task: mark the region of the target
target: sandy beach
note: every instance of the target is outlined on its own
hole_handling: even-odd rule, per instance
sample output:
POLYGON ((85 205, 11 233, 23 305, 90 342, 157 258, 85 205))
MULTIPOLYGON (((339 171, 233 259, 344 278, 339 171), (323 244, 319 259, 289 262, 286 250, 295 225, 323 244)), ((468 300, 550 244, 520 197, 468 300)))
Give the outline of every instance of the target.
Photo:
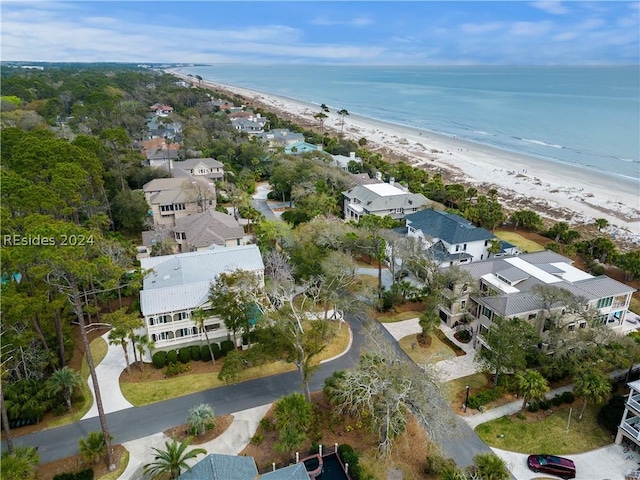
MULTIPOLYGON (((446 179, 478 188, 482 192, 494 187, 498 190, 500 201, 509 209, 530 208, 548 219, 565 221, 575 226, 593 223, 596 218, 606 218, 611 225, 605 230, 617 243, 640 245, 640 178, 636 181, 608 176, 535 157, 515 153, 440 134, 388 123, 351 114, 342 119, 329 104, 330 111, 324 128, 338 133, 343 129, 344 135, 356 141, 363 137, 367 139, 367 148, 407 159, 412 166, 423 168, 430 172, 441 172, 446 179)), ((304 125, 318 124, 312 116, 320 111, 319 106, 276 95, 259 92, 239 87, 204 81, 205 86, 243 96, 248 103, 286 114, 304 125)), ((187 80, 193 79, 172 70, 171 73, 187 80)))

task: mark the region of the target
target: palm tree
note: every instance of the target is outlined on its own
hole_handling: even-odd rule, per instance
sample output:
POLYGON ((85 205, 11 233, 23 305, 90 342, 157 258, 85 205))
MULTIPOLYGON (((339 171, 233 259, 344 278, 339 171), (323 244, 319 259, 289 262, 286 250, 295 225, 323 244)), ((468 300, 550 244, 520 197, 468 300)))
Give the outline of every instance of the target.
POLYGON ((89 433, 87 437, 79 439, 79 451, 86 460, 98 463, 103 455, 106 453, 106 445, 103 436, 101 432, 94 431, 89 433))
POLYGON ((490 240, 490 245, 487 251, 488 251, 489 257, 490 258, 492 254, 494 255, 501 252, 502 250, 502 241, 498 239, 492 239, 494 240, 490 240))
POLYGON ((61 393, 63 395, 69 411, 72 409, 72 404, 71 397, 75 388, 81 385, 82 379, 79 373, 66 366, 53 372, 47 381, 46 385, 46 389, 49 394, 53 396, 57 395, 61 393))
POLYGON ((337 112, 339 116, 340 114, 341 120, 341 135, 343 135, 344 126, 345 122, 345 117, 350 115, 348 111, 346 109, 342 109, 337 112))
POLYGON ((144 371, 144 356, 147 350, 151 351, 155 347, 155 343, 149 338, 147 334, 136 335, 136 347, 140 355, 140 367, 141 371, 144 371))
POLYGON ((576 396, 583 398, 583 405, 578 419, 581 420, 586 409, 588 402, 599 403, 603 401, 610 394, 612 386, 608 377, 604 374, 597 370, 592 369, 588 369, 579 373, 574 380, 574 386, 573 391, 576 396))
POLYGON ((188 437, 179 444, 173 439, 165 442, 165 450, 153 448, 156 453, 154 457, 154 462, 144 465, 143 470, 144 475, 151 474, 155 477, 164 474, 169 474, 171 479, 177 479, 182 472, 183 468, 190 469, 186 461, 195 458, 199 455, 208 453, 204 448, 197 448, 186 451, 191 442, 191 437, 188 437))
POLYGON ((215 365, 215 358, 211 346, 207 331, 205 327, 204 322, 207 317, 206 313, 200 308, 196 308, 191 314, 192 321, 197 325, 200 330, 204 333, 208 348, 211 355, 212 364, 215 365))
POLYGON ((39 455, 36 447, 28 446, 17 446, 13 453, 6 451, 2 452, 2 457, 0 463, 0 468, 3 480, 32 480, 37 478, 37 470, 39 463, 39 455))
POLYGON ((130 373, 130 364, 128 351, 129 337, 129 331, 125 329, 122 325, 116 325, 109 331, 108 338, 110 345, 120 345, 124 351, 124 355, 126 363, 126 370, 129 375, 130 373))
POLYGON ((320 106, 321 111, 327 113, 330 111, 327 105, 323 103, 320 106))
POLYGON ((598 231, 600 231, 604 228, 606 228, 609 224, 608 220, 607 220, 603 218, 599 218, 595 220, 595 223, 598 229, 598 231))
POLYGON ((208 404, 201 404, 192 408, 189 412, 187 420, 190 433, 195 433, 202 436, 205 432, 208 425, 214 424, 213 420, 214 418, 214 410, 212 406, 208 404))
POLYGON ((299 393, 293 393, 278 400, 275 406, 275 425, 279 432, 279 440, 275 446, 279 450, 283 452, 290 451, 304 442, 307 438, 307 432, 312 420, 312 408, 311 403, 307 401, 303 395, 299 393))
POLYGON ((511 475, 508 469, 505 461, 493 453, 483 453, 477 454, 474 458, 476 477, 482 480, 507 480, 511 478, 511 475))
POLYGON ((544 398, 546 393, 550 390, 546 379, 537 371, 528 369, 521 373, 521 372, 516 373, 517 386, 519 395, 523 397, 522 409, 524 410, 528 401, 536 401, 544 398))

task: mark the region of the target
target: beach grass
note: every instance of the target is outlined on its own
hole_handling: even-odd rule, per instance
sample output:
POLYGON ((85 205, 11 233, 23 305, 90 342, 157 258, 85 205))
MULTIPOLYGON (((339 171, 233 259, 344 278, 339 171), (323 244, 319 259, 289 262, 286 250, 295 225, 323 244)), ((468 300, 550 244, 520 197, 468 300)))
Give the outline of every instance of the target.
POLYGON ((574 407, 571 413, 571 419, 567 433, 567 426, 570 410, 570 406, 566 405, 545 417, 545 412, 539 412, 536 419, 531 422, 526 415, 509 417, 505 416, 477 426, 475 430, 482 440, 490 446, 502 449, 521 453, 544 452, 552 452, 559 455, 585 452, 611 444, 611 435, 599 426, 597 416, 601 406, 597 405, 590 405, 587 409, 582 420, 578 420, 579 411, 581 407, 574 407))
POLYGON ((500 239, 510 243, 514 245, 524 252, 529 253, 541 251, 545 250, 545 248, 539 244, 520 235, 514 232, 508 231, 495 231, 494 234, 500 239))

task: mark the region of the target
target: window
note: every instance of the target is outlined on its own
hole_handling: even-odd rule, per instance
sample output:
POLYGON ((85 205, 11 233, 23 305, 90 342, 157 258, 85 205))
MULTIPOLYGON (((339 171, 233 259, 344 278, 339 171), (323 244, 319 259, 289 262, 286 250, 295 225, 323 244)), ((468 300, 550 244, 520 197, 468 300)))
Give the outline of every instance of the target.
POLYGON ((485 240, 484 245, 486 248, 488 245, 488 240, 485 240))
POLYGON ((176 316, 176 320, 182 320, 189 319, 189 312, 179 312, 176 316))
POLYGON ((492 312, 488 307, 484 306, 482 308, 482 313, 486 318, 491 319, 492 317, 492 312))
POLYGON ((220 329, 220 323, 216 323, 214 324, 205 326, 205 329, 207 332, 215 330, 220 329))
POLYGON ((575 323, 570 323, 567 328, 569 332, 570 331, 574 331, 575 329, 575 323))
POLYGON ((396 208, 395 211, 395 213, 403 213, 403 209, 401 208, 396 208))
POLYGON ((466 307, 466 300, 462 300, 460 304, 461 311, 462 309, 463 311, 466 307))
POLYGON ((606 298, 598 299, 597 306, 598 309, 602 308, 609 307, 612 305, 613 301, 613 297, 608 297, 606 298))
POLYGON ((532 320, 536 318, 537 317, 537 313, 533 313, 528 315, 528 320, 532 320))
POLYGON ((458 245, 456 245, 455 251, 458 252, 460 250, 460 246, 458 245))
POLYGON ((467 246, 466 242, 463 246, 463 250, 466 251, 467 250, 467 246))
POLYGON ((585 321, 583 321, 579 323, 579 328, 581 329, 585 329, 587 325, 587 322, 585 321))

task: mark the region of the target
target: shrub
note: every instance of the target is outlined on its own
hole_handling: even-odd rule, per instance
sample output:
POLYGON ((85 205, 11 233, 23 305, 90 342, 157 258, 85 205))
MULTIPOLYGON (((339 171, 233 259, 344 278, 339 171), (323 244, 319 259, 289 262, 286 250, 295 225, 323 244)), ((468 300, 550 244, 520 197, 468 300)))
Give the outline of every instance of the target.
POLYGON ((231 351, 235 350, 235 346, 232 340, 226 340, 221 342, 220 347, 221 352, 221 356, 226 356, 227 353, 231 351))
POLYGON ((550 401, 552 405, 557 406, 561 405, 563 402, 561 395, 557 394, 550 400, 550 401))
POLYGON ((94 474, 93 469, 89 468, 78 472, 72 473, 64 473, 58 474, 53 477, 53 480, 94 480, 94 474))
POLYGON ((170 377, 189 371, 191 368, 189 364, 184 364, 177 362, 171 363, 164 369, 165 376, 170 377))
POLYGON ((260 420, 259 424, 263 431, 268 432, 273 431, 274 429, 274 425, 268 418, 264 417, 260 420))
POLYGON ((220 349, 220 346, 216 343, 212 343, 211 345, 211 349, 213 352, 214 357, 216 360, 222 357, 222 353, 220 349))
POLYGON ((548 410, 550 407, 550 403, 548 400, 545 400, 538 402, 538 405, 541 410, 548 410))
POLYGON ((598 423, 604 428, 612 433, 616 433, 621 421, 625 408, 625 397, 618 394, 612 397, 607 404, 601 408, 598 414, 598 423))
POLYGON ((163 351, 156 351, 152 357, 152 362, 155 368, 160 369, 164 367, 166 365, 167 353, 163 351))
POLYGON ((257 336, 256 336, 255 332, 251 332, 248 334, 243 334, 242 337, 242 341, 243 345, 248 345, 249 341, 249 339, 253 345, 256 341, 257 336))
POLYGON ((262 433, 258 432, 254 434, 254 435, 251 439, 251 443, 254 445, 260 445, 264 440, 264 436, 262 433))
POLYGON ((349 464, 349 471, 350 475, 353 480, 360 480, 361 469, 359 465, 359 456, 350 445, 346 444, 342 444, 338 446, 338 452, 343 462, 349 464))
POLYGON ((559 396, 561 397, 563 402, 567 404, 572 404, 575 400, 575 396, 573 392, 571 391, 565 391, 559 396))
POLYGON ((471 408, 477 409, 482 406, 501 397, 503 394, 503 387, 495 387, 493 388, 484 390, 475 395, 473 395, 469 398, 468 405, 471 408))
POLYGON ((429 455, 426 460, 427 460, 427 464, 425 469, 425 473, 430 474, 438 475, 446 469, 449 468, 456 467, 455 461, 451 458, 447 458, 439 454, 435 453, 429 455))
POLYGON ((538 403, 533 402, 535 403, 531 403, 528 408, 529 412, 534 413, 538 411, 539 411, 540 408, 538 404, 538 403))
POLYGON ((171 351, 167 352, 166 364, 169 365, 167 364, 177 363, 178 359, 178 355, 176 350, 169 350, 171 351))
POLYGON ((471 332, 467 329, 463 329, 455 333, 455 338, 462 343, 468 343, 472 340, 472 336, 471 332))
POLYGON ((191 358, 191 351, 189 347, 184 347, 180 349, 178 353, 178 358, 181 363, 186 364, 190 362, 191 358))
POLYGON ((190 347, 190 351, 191 359, 195 361, 199 361, 201 357, 201 350, 199 346, 195 345, 190 347))
POLYGON ((208 362, 211 361, 211 353, 209 349, 208 345, 203 345, 200 349, 200 360, 204 362, 208 362))

